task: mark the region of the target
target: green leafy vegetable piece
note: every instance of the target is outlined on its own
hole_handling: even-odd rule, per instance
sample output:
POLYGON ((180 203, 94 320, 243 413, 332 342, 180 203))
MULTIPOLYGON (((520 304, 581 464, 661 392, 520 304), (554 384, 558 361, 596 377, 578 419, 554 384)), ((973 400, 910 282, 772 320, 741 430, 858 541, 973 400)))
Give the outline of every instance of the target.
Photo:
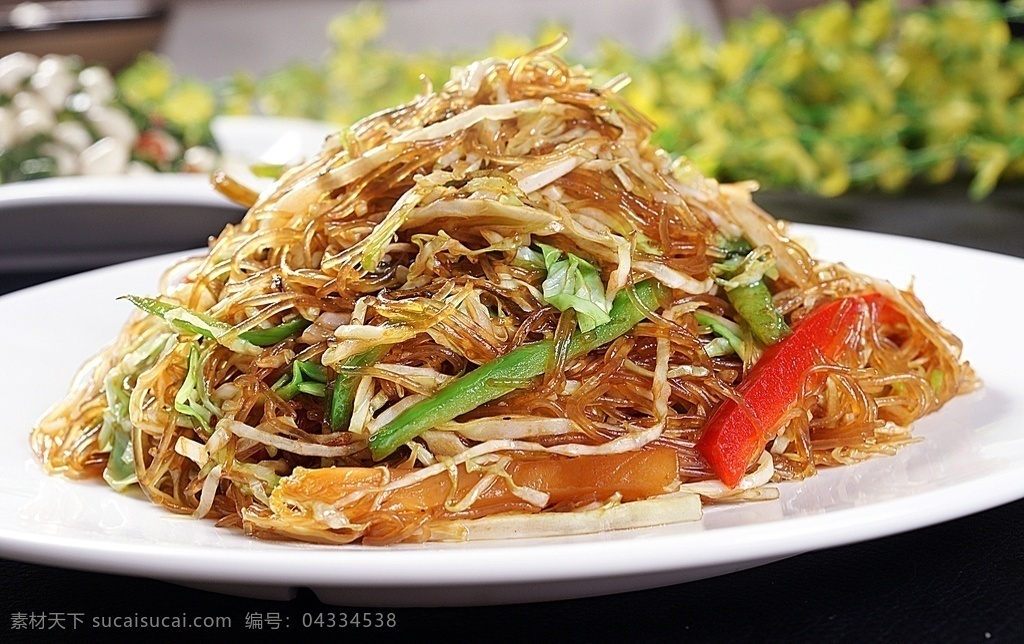
POLYGON ((102 477, 116 491, 122 491, 137 481, 135 468, 131 421, 129 417, 130 391, 133 382, 139 374, 154 364, 173 334, 164 332, 144 337, 138 347, 126 355, 107 375, 103 387, 107 405, 98 437, 99 449, 110 453, 102 477))
MULTIPOLYGON (((724 319, 716 315, 702 311, 697 311, 694 315, 700 325, 709 327, 711 330, 727 342, 728 346, 738 355, 742 358, 746 355, 746 348, 743 339, 728 325, 724 319)), ((723 348, 718 345, 713 345, 716 353, 723 348)))
POLYGON ((547 276, 542 285, 542 293, 545 301, 561 311, 572 309, 577 313, 577 321, 580 331, 587 332, 608 322, 612 304, 606 296, 599 272, 595 266, 571 253, 562 258, 563 252, 549 245, 539 244, 547 271, 547 276))
POLYGON ((542 253, 533 249, 528 246, 522 246, 517 249, 515 258, 512 262, 517 266, 539 270, 545 270, 546 268, 544 257, 542 253))
POLYGON ((106 466, 103 473, 104 480, 114 489, 120 491, 137 482, 132 436, 127 431, 120 431, 112 433, 112 442, 106 466))
POLYGON ((243 333, 239 335, 240 338, 258 346, 271 346, 303 330, 312 323, 304 318, 298 317, 278 325, 264 329, 254 329, 243 333))

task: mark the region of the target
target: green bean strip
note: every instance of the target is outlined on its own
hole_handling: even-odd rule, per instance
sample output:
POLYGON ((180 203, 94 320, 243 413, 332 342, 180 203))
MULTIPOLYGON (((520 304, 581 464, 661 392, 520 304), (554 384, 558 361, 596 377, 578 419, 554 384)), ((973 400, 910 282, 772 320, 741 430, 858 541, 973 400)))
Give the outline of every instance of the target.
MULTIPOLYGON (((257 346, 271 346, 309 326, 312 323, 301 316, 276 326, 264 329, 255 329, 241 333, 238 337, 243 340, 257 346)), ((166 314, 175 309, 184 308, 177 305, 161 301, 157 299, 129 295, 124 298, 145 312, 166 319, 166 314)), ((213 333, 207 329, 203 329, 183 320, 176 320, 169 322, 171 326, 183 333, 197 334, 210 339, 214 339, 213 333)), ((226 330, 230 329, 230 325, 205 314, 191 312, 196 316, 212 326, 226 330)))
MULTIPOLYGON (((403 445, 426 431, 512 391, 529 385, 531 379, 544 373, 549 364, 553 348, 552 340, 544 340, 522 346, 487 363, 451 382, 430 397, 411 406, 372 436, 369 442, 371 454, 375 460, 383 459, 403 445)), ((610 321, 586 333, 576 333, 571 337, 568 353, 570 359, 586 353, 623 335, 644 319, 644 314, 631 300, 627 291, 622 291, 615 298, 610 314, 610 321)), ((642 303, 652 310, 662 306, 667 296, 667 289, 652 279, 635 286, 635 293, 642 303)))
POLYGON ((727 297, 740 316, 746 321, 755 337, 765 345, 773 345, 792 332, 775 307, 772 296, 767 287, 761 279, 751 284, 730 289, 726 291, 727 297))
POLYGON ((377 363, 390 349, 392 345, 381 345, 373 348, 361 354, 351 356, 337 367, 337 372, 329 405, 329 423, 332 431, 340 431, 346 428, 349 423, 352 414, 355 391, 360 378, 353 370, 377 363))

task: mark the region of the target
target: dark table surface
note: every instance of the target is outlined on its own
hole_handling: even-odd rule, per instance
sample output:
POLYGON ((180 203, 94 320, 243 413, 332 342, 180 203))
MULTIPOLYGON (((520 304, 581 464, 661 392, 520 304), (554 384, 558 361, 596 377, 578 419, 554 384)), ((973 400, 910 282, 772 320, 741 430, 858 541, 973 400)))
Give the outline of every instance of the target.
MULTIPOLYGON (((801 555, 772 564, 711 579, 647 591, 577 600, 497 607, 426 609, 380 607, 374 612, 393 613, 394 627, 302 628, 303 617, 329 612, 350 614, 367 609, 325 606, 307 589, 288 602, 243 599, 147 580, 0 560, 0 641, 211 641, 224 635, 275 637, 379 638, 386 629, 411 641, 478 640, 490 642, 550 641, 785 642, 1024 642, 1024 500, 985 512, 891 537, 801 555), (140 615, 181 616, 230 617, 230 630, 177 631, 168 628, 125 630, 92 625, 93 618, 140 615), (51 627, 57 614, 64 615, 65 629, 13 628, 22 621, 45 615, 51 627), (72 612, 84 615, 84 623, 69 631, 72 612), (288 623, 287 630, 271 630, 274 615, 288 623), (251 628, 253 621, 258 614, 264 628, 251 628)), ((984 202, 970 202, 962 185, 920 190, 905 196, 853 195, 830 201, 783 193, 766 194, 759 199, 768 210, 780 218, 920 237, 1024 257, 1024 189, 1003 189, 984 202)), ((60 277, 67 270, 46 270, 37 263, 32 272, 0 273, 0 293, 60 277)))

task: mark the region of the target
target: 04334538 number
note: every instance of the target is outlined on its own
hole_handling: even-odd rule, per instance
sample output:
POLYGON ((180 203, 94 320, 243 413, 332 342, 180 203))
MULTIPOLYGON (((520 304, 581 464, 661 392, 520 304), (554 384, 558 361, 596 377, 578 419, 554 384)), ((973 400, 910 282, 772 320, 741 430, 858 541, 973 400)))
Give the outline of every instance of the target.
POLYGON ((308 628, 314 627, 325 628, 393 628, 397 626, 397 618, 395 613, 373 612, 368 611, 364 612, 332 612, 302 613, 302 626, 308 628))

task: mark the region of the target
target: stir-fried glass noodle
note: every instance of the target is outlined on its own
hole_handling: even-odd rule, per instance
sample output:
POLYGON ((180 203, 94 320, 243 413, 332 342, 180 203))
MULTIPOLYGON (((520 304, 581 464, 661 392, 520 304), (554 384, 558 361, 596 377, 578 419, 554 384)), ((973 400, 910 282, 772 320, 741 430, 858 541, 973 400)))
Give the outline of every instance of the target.
POLYGON ((134 486, 173 512, 211 518, 257 536, 331 543, 389 544, 394 542, 580 533, 696 519, 704 502, 772 497, 768 482, 808 477, 820 466, 847 464, 906 445, 911 422, 978 384, 955 337, 934 322, 911 292, 814 258, 750 200, 751 185, 720 185, 647 143, 654 126, 614 94, 621 78, 597 88, 587 74, 554 56, 559 42, 511 61, 487 60, 454 71, 451 82, 405 105, 373 115, 327 140, 323 152, 258 196, 222 177, 220 188, 251 208, 241 223, 224 230, 203 257, 186 261, 167 273, 158 298, 128 297, 139 309, 115 341, 81 371, 67 398, 48 412, 31 434, 35 452, 50 471, 75 477, 102 475, 116 490, 134 486))

